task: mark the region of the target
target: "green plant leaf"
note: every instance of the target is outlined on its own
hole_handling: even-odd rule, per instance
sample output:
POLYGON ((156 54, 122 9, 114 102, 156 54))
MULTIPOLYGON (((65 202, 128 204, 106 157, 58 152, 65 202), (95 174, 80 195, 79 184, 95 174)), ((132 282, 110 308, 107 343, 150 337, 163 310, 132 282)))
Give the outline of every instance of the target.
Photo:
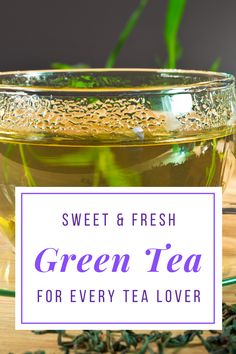
POLYGON ((96 150, 88 148, 89 149, 84 149, 83 152, 78 152, 66 154, 61 155, 56 157, 54 156, 51 157, 43 155, 42 156, 37 153, 37 154, 32 150, 34 149, 30 149, 30 153, 34 156, 35 159, 46 165, 53 166, 73 167, 82 166, 86 166, 93 165, 97 158, 97 154, 96 150))
POLYGON ((138 7, 134 10, 125 26, 121 32, 117 43, 108 57, 105 67, 110 68, 112 68, 115 64, 117 60, 117 58, 121 50, 137 23, 140 17, 150 0, 140 0, 138 7))
POLYGON ((8 183, 9 171, 8 172, 9 168, 8 160, 13 151, 14 147, 14 145, 12 144, 7 144, 7 146, 5 154, 3 156, 3 174, 5 182, 8 183))
POLYGON ((165 24, 164 33, 164 37, 167 49, 168 56, 167 67, 170 68, 176 68, 176 63, 182 53, 181 47, 179 42, 177 38, 179 29, 187 2, 186 0, 169 0, 168 3, 165 24))
POLYGON ((28 166, 27 161, 25 155, 24 149, 22 144, 19 144, 19 149, 20 155, 22 162, 23 167, 25 176, 28 184, 28 186, 36 186, 36 183, 32 175, 28 166))
MULTIPOLYGON (((122 170, 116 161, 115 157, 113 153, 109 147, 89 148, 83 149, 83 152, 78 152, 66 154, 61 155, 56 157, 54 156, 51 157, 39 154, 29 147, 27 148, 28 152, 38 161, 46 165, 52 166, 75 167, 84 167, 89 166, 94 167, 94 175, 93 186, 99 186, 100 178, 104 178, 108 186, 140 186, 141 182, 140 178, 137 172, 130 169, 122 170)), ((29 171, 26 162, 25 157, 22 157, 22 161, 24 166, 25 175, 27 176, 28 184, 30 185, 29 181, 33 177, 29 177, 29 171)))
POLYGON ((59 62, 55 62, 51 63, 51 68, 54 69, 70 69, 83 68, 87 68, 91 67, 89 65, 84 63, 80 63, 73 65, 68 64, 59 62))
POLYGON ((97 164, 98 164, 97 168, 105 179, 107 183, 108 186, 140 186, 141 184, 140 178, 139 178, 138 174, 132 171, 127 172, 129 171, 124 172, 120 169, 115 160, 114 156, 112 152, 109 148, 104 147, 103 149, 99 151, 98 160, 97 164))
POLYGON ((215 59, 210 68, 210 71, 218 71, 221 64, 221 58, 219 57, 215 59))
POLYGON ((212 182, 213 181, 216 170, 216 160, 217 148, 217 144, 216 139, 213 139, 212 146, 212 158, 210 166, 207 170, 206 172, 207 176, 206 175, 207 180, 206 182, 206 186, 211 186, 212 182))

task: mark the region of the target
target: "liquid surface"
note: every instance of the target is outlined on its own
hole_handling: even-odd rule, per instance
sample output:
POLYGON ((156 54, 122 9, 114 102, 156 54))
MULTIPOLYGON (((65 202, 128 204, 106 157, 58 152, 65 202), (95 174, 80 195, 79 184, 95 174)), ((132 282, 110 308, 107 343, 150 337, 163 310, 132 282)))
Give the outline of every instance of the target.
POLYGON ((96 146, 92 147, 71 147, 28 145, 22 144, 0 143, 0 231, 14 245, 14 200, 15 186, 147 186, 221 186, 225 187, 233 169, 234 161, 233 149, 234 147, 232 134, 221 138, 202 141, 186 142, 176 144, 154 145, 103 147, 96 146))

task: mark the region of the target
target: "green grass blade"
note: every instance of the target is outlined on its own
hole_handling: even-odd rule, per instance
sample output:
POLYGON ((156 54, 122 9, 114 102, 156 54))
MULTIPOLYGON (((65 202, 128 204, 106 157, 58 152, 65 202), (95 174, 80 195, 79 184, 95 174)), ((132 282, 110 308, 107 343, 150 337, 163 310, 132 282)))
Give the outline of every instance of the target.
POLYGON ((218 71, 221 64, 221 57, 220 59, 219 57, 215 59, 210 68, 210 71, 216 71, 214 72, 218 71))
POLYGON ((140 17, 150 0, 140 0, 138 7, 133 12, 125 26, 121 32, 117 43, 108 57, 105 67, 110 68, 112 68, 115 64, 117 60, 117 58, 121 50, 137 23, 140 17))
POLYGON ((168 56, 167 67, 170 68, 176 68, 176 63, 179 57, 181 52, 180 48, 181 48, 177 38, 179 29, 187 2, 186 0, 169 0, 168 3, 166 17, 164 32, 164 37, 167 49, 168 56))

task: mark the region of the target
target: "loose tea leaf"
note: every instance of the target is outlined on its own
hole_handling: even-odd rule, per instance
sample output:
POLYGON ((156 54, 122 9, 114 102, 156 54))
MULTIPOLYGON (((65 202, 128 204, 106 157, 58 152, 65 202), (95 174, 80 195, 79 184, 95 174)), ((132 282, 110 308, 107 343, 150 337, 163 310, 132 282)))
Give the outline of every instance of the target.
MULTIPOLYGON (((189 350, 192 352, 193 345, 202 345, 206 352, 213 354, 236 354, 236 304, 230 305, 223 303, 222 307, 223 321, 223 331, 217 331, 213 330, 211 331, 189 330, 177 335, 173 335, 171 331, 154 331, 147 333, 137 333, 131 330, 111 331, 85 330, 77 335, 72 336, 65 331, 33 331, 38 335, 50 333, 57 333, 57 343, 59 348, 62 352, 67 354, 72 353, 131 353, 146 354, 144 353, 157 354, 165 354, 167 348, 171 348, 179 350, 189 345, 189 350)), ((31 354, 44 354, 43 350, 31 354)), ((30 352, 24 353, 29 354, 30 352)))

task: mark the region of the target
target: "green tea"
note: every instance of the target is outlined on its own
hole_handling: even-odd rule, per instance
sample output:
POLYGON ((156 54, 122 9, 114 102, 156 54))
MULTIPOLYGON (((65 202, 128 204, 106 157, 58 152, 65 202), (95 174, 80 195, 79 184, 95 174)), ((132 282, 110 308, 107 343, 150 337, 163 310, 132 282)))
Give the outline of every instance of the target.
POLYGON ((161 143, 149 145, 142 144, 138 145, 114 146, 64 146, 28 144, 0 143, 0 197, 1 201, 0 208, 0 231, 14 244, 14 200, 15 186, 136 186, 225 186, 231 174, 234 163, 234 151, 233 134, 217 138, 195 141, 181 141, 170 143, 161 143))

